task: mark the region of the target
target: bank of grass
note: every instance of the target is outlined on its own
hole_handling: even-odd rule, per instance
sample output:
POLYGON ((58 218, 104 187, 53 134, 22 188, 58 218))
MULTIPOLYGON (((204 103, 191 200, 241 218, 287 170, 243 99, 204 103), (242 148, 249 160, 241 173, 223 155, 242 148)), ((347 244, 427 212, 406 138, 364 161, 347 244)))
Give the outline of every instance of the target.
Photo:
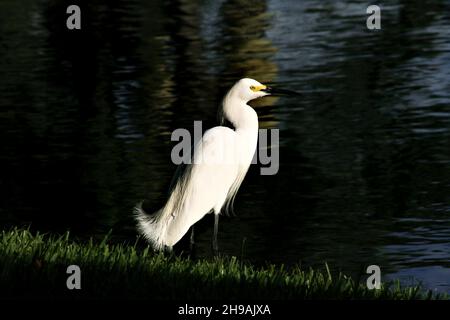
POLYGON ((419 299, 442 298, 428 293, 421 292, 419 287, 402 288, 397 284, 383 287, 379 290, 370 290, 342 274, 331 275, 329 271, 302 270, 298 268, 287 269, 273 265, 263 268, 256 268, 246 263, 241 263, 235 258, 217 258, 209 260, 193 260, 173 255, 155 254, 148 248, 141 248, 135 245, 119 244, 109 244, 107 238, 100 242, 90 241, 79 243, 72 240, 68 233, 61 236, 34 234, 27 230, 14 229, 2 232, 0 242, 0 296, 4 298, 20 298, 24 297, 41 298, 114 298, 193 301, 198 300, 247 300, 262 299, 267 300, 284 299, 419 299), (68 290, 66 286, 67 274, 67 267, 73 264, 81 268, 81 290, 68 290))

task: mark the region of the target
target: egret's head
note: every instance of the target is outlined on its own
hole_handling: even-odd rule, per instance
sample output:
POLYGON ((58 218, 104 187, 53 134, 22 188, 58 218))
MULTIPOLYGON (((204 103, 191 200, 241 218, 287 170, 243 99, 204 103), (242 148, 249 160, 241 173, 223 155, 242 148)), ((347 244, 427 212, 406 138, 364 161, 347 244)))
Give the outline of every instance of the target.
POLYGON ((254 79, 247 78, 243 78, 236 83, 233 87, 231 91, 238 96, 238 97, 246 102, 255 99, 268 95, 287 95, 302 96, 298 93, 290 90, 288 90, 277 88, 272 88, 262 84, 254 79))
POLYGON ((253 79, 247 78, 243 78, 236 83, 233 88, 234 93, 238 95, 240 99, 244 100, 245 102, 265 96, 269 94, 269 93, 265 91, 268 87, 253 79))

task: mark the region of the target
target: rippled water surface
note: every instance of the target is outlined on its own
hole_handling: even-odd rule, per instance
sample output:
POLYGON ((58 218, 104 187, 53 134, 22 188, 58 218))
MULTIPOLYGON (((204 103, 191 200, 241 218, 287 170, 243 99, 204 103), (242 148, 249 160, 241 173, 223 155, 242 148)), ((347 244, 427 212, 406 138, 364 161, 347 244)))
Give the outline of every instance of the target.
MULTIPOLYGON (((222 253, 243 257, 256 263, 270 262, 322 266, 326 263, 343 272, 358 275, 370 264, 380 265, 384 280, 399 278, 406 284, 421 282, 427 288, 450 293, 450 3, 446 1, 391 1, 382 7, 382 31, 366 30, 366 1, 245 1, 239 0, 195 1, 91 1, 82 5, 82 31, 68 31, 65 27, 67 1, 0 1, 0 189, 0 224, 5 228, 14 225, 30 225, 37 230, 60 232, 68 229, 82 237, 103 235, 112 228, 117 237, 134 240, 135 234, 131 213, 135 203, 143 199, 155 209, 164 201, 175 166, 170 161, 171 148, 170 133, 177 128, 193 129, 193 120, 203 120, 203 129, 216 125, 217 108, 223 95, 233 82, 246 75, 260 81, 303 92, 304 98, 268 98, 252 103, 260 116, 260 128, 280 128, 280 170, 276 176, 260 176, 258 164, 252 167, 237 197, 234 216, 221 218, 219 241, 222 253)), ((209 215, 199 223, 196 232, 198 256, 209 256, 213 219, 209 215)))

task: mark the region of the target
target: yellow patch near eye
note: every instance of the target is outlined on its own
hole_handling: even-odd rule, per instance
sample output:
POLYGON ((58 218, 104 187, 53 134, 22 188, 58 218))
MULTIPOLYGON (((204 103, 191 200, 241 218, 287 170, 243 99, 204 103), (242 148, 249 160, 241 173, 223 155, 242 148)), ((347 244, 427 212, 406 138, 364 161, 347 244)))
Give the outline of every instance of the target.
POLYGON ((250 89, 254 92, 258 92, 267 88, 267 86, 263 85, 259 85, 261 86, 251 86, 250 89))

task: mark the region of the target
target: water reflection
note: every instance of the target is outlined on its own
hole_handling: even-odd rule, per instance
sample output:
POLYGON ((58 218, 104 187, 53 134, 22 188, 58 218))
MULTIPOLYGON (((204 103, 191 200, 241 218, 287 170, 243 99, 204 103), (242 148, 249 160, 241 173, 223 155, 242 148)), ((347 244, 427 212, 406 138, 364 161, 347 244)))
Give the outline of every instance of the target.
MULTIPOLYGON (((302 99, 265 99, 253 103, 261 118, 261 128, 280 128, 280 172, 275 176, 259 176, 259 166, 253 165, 236 200, 236 217, 224 217, 219 233, 221 248, 225 254, 238 255, 257 263, 273 262, 321 266, 326 261, 337 269, 357 276, 369 264, 379 264, 388 279, 398 276, 408 282, 414 277, 429 287, 449 292, 450 192, 450 95, 448 89, 450 51, 449 4, 444 1, 395 1, 383 7, 382 32, 370 32, 364 28, 366 3, 359 1, 260 1, 256 3, 237 0, 209 1, 180 0, 157 4, 141 0, 108 2, 97 0, 83 7, 83 28, 78 34, 64 29, 67 0, 37 2, 0 2, 0 125, 2 129, 0 163, 0 222, 3 226, 32 224, 33 228, 45 231, 62 231, 68 229, 81 236, 100 236, 112 228, 117 237, 132 240, 136 237, 130 210, 137 201, 145 199, 148 207, 156 209, 165 199, 168 185, 175 168, 170 161, 170 133, 179 126, 192 130, 194 120, 204 119, 204 129, 217 124, 216 111, 223 94, 238 77, 247 76, 306 93, 302 99)), ((198 252, 201 257, 210 255, 211 219, 207 218, 198 225, 198 252)))

